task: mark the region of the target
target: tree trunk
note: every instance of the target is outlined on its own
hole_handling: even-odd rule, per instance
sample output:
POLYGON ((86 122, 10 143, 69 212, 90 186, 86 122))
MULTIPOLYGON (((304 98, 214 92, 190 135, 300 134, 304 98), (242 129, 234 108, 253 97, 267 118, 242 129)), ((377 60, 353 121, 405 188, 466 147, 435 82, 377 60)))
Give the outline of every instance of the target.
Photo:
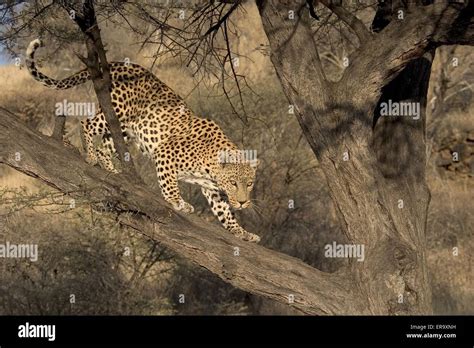
MULTIPOLYGON (((355 286, 363 294, 371 314, 431 314, 431 300, 426 268, 425 249, 425 232, 429 194, 424 176, 425 156, 422 120, 415 121, 402 118, 394 119, 380 118, 376 124, 372 137, 364 138, 364 132, 355 127, 334 134, 330 130, 320 131, 324 138, 319 142, 310 141, 311 146, 321 164, 321 168, 325 174, 332 198, 338 211, 341 223, 350 244, 364 245, 365 261, 359 262, 351 259, 349 270, 344 270, 348 277, 353 277, 355 286)), ((335 109, 329 105, 325 105, 323 115, 349 119, 354 114, 335 109)), ((398 92, 403 79, 396 79, 384 93, 382 98, 390 97, 398 92)), ((333 95, 346 95, 339 103, 353 99, 342 87, 341 91, 334 89, 333 95)), ((425 62, 415 62, 402 75, 409 74, 425 62)), ((426 94, 417 95, 418 99, 424 99, 426 94)), ((424 76, 419 83, 427 85, 424 76)), ((313 109, 322 110, 319 105, 313 109)), ((358 94, 354 99, 361 98, 358 94)))
MULTIPOLYGON (((432 51, 419 59, 409 62, 414 56, 404 54, 399 47, 390 48, 388 44, 379 49, 381 56, 390 57, 387 62, 383 60, 384 69, 379 72, 363 60, 373 63, 373 56, 358 53, 358 63, 350 67, 352 75, 347 74, 338 82, 327 81, 312 36, 310 17, 300 10, 298 20, 288 20, 288 2, 265 2, 259 4, 264 28, 269 40, 272 53, 271 58, 285 94, 295 107, 297 118, 325 176, 344 231, 349 243, 364 246, 365 258, 363 262, 350 258, 348 267, 339 272, 352 282, 355 291, 362 294, 364 305, 370 314, 428 314, 432 312, 430 291, 426 267, 425 246, 425 235, 427 212, 430 197, 425 178, 425 152, 424 121, 427 89, 433 55, 432 51), (379 103, 389 99, 395 102, 408 101, 420 103, 420 117, 417 121, 408 116, 393 117, 379 117, 379 103)), ((426 41, 418 40, 420 50, 427 46, 426 41)), ((407 36, 414 36, 418 33, 406 28, 407 36)), ((366 51, 371 46, 366 42, 362 42, 366 51)), ((374 43, 381 41, 382 37, 375 37, 374 43)))

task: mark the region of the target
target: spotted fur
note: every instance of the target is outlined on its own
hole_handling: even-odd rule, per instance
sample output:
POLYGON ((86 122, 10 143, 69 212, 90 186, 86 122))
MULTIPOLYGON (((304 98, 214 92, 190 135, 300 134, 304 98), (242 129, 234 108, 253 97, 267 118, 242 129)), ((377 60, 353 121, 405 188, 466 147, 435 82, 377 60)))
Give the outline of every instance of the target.
MULTIPOLYGON (((181 98, 149 71, 139 65, 130 63, 115 62, 110 64, 110 71, 112 87, 111 92, 112 104, 119 119, 125 140, 133 139, 144 153, 154 160, 163 197, 177 210, 190 213, 194 211, 193 207, 182 199, 178 185, 178 180, 200 185, 213 213, 226 229, 241 239, 258 242, 260 238, 242 228, 235 219, 233 209, 247 208, 250 204, 250 195, 255 178, 255 167, 248 163, 220 163, 219 156, 223 151, 234 151, 238 149, 226 136, 217 124, 210 120, 196 117, 181 98)), ((88 163, 94 164, 98 162, 103 168, 113 172, 117 172, 112 161, 115 151, 109 130, 103 113, 99 109, 95 116, 82 122, 88 163), (97 135, 101 136, 102 144, 96 148, 92 138, 97 135)), ((40 40, 33 40, 27 50, 27 67, 33 77, 48 88, 59 89, 67 89, 84 83, 91 79, 88 70, 80 71, 65 79, 55 80, 38 71, 34 61, 34 53, 42 44, 40 40)))

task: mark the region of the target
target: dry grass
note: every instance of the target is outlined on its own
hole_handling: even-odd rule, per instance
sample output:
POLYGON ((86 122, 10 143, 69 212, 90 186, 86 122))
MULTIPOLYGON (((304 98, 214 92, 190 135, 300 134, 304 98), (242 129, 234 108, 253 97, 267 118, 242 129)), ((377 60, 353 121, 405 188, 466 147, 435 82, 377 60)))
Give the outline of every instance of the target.
MULTIPOLYGON (((38 261, 11 258, 3 260, 2 282, 0 289, 0 313, 5 314, 41 315, 48 314, 83 314, 95 315, 121 314, 150 315, 173 314, 173 306, 162 290, 172 272, 173 266, 169 261, 169 256, 148 243, 116 225, 112 217, 105 214, 93 213, 86 205, 79 206, 64 213, 53 213, 59 205, 51 205, 46 208, 25 209, 2 217, 1 240, 15 243, 38 244, 38 261), (74 302, 70 303, 73 295, 74 302)), ((2 207, 0 215, 6 211, 2 207)))
POLYGON ((429 268, 432 278, 435 312, 446 314, 474 314, 474 256, 471 251, 474 247, 473 233, 474 229, 474 203, 472 196, 474 185, 471 179, 460 179, 456 180, 442 179, 434 173, 429 181, 432 198, 429 211, 427 233, 428 250, 427 255, 429 268))

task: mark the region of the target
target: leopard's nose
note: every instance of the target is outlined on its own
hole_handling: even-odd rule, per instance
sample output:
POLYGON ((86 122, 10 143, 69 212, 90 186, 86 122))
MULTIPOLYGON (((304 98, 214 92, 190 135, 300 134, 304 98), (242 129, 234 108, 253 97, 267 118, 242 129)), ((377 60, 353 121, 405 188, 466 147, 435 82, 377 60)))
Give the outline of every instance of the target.
POLYGON ((239 209, 243 209, 246 208, 250 205, 250 201, 248 200, 244 200, 242 201, 238 201, 239 205, 239 209))

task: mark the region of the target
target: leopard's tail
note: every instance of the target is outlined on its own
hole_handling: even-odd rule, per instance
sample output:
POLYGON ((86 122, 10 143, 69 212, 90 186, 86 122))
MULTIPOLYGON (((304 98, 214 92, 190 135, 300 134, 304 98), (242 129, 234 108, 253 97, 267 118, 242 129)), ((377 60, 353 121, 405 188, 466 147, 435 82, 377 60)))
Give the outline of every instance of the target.
POLYGON ((38 71, 35 64, 34 57, 35 52, 39 47, 43 46, 41 40, 37 39, 31 41, 27 49, 26 54, 26 65, 30 73, 34 78, 36 80, 40 82, 47 87, 55 89, 67 89, 84 83, 90 79, 90 75, 87 69, 78 72, 66 78, 61 80, 57 80, 49 77, 38 71))

